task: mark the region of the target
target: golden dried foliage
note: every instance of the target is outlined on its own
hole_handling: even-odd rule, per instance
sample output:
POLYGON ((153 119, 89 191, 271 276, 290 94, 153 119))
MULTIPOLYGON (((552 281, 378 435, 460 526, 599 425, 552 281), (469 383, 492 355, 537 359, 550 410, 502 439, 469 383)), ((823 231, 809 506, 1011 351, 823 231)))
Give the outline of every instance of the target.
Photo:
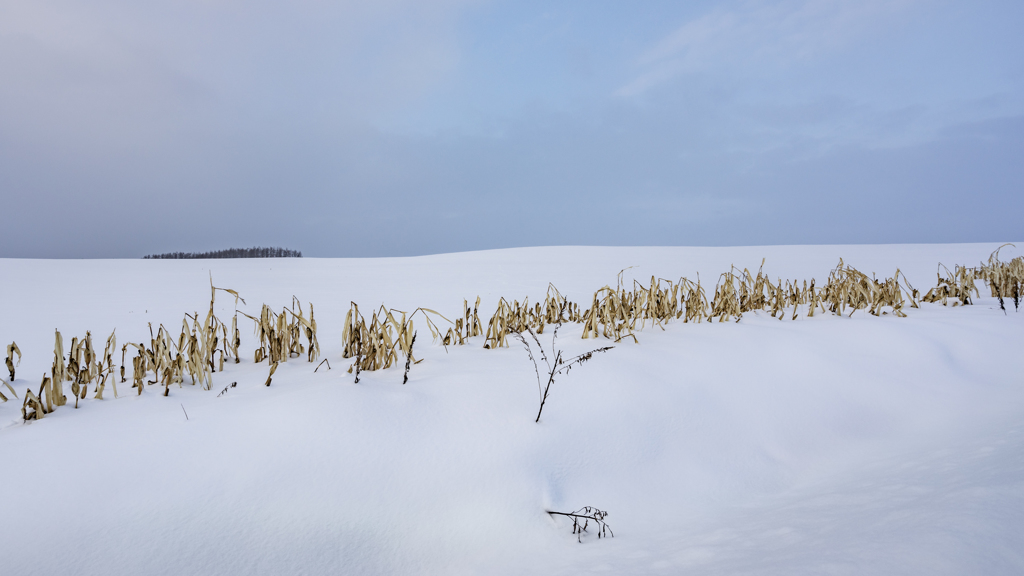
MULTIPOLYGON (((822 314, 851 315, 862 309, 875 316, 890 314, 905 318, 905 307, 919 308, 918 301, 954 306, 971 304, 979 294, 976 281, 984 281, 1005 311, 1004 299, 1010 298, 1018 307, 1024 282, 1024 256, 1005 263, 998 258, 1003 245, 977 267, 955 266, 953 271, 941 265, 936 285, 922 297, 897 268, 892 277, 877 279, 845 264, 841 259, 820 288, 814 280, 770 280, 761 266, 756 274, 734 267, 719 276, 710 301, 698 275, 696 282, 683 277, 674 282, 652 276, 648 285, 634 280, 628 290, 623 284, 624 270, 619 272, 616 287, 604 286, 593 293, 589 307, 582 310, 550 284, 543 302, 500 299, 484 330, 479 316, 480 298, 471 306, 464 298, 462 314, 453 322, 434 310, 419 307, 411 314, 381 306, 367 320, 353 301, 343 327, 343 357, 355 359, 348 372, 373 371, 403 364, 419 363, 413 356, 414 317, 420 313, 434 339, 445 346, 462 345, 482 335, 484 349, 508 347, 508 337, 523 332, 543 333, 546 325, 582 324, 582 338, 637 339, 635 333, 649 324, 660 327, 673 319, 690 323, 739 321, 746 313, 765 312, 780 320, 822 314)), ((240 362, 239 312, 252 320, 259 346, 254 353, 255 362, 269 361, 268 387, 280 363, 305 355, 310 363, 321 355, 312 303, 307 317, 297 297, 278 314, 264 304, 257 319, 237 310, 238 302, 246 303, 235 290, 215 287, 211 281, 211 301, 206 317, 186 314, 176 342, 161 324, 155 335, 150 325, 150 344, 128 342, 122 346, 121 381, 126 382, 125 362, 129 346, 137 351, 132 360, 132 386, 140 395, 147 384, 162 384, 166 396, 172 384, 182 385, 187 373, 192 383, 211 390, 213 373, 224 369, 225 358, 240 362), (235 312, 229 326, 213 313, 218 290, 235 297, 235 312)), ((52 371, 44 377, 37 393, 27 389, 21 412, 25 420, 38 419, 67 403, 62 384, 70 382, 77 406, 91 383, 95 386, 94 399, 101 399, 109 380, 117 397, 114 356, 117 344, 114 332, 108 337, 102 355, 94 349, 91 333, 73 338, 66 357, 61 333, 56 330, 52 371)), ((16 353, 21 362, 21 350, 13 342, 7 346, 7 367, 13 382, 16 353)), ((13 397, 18 397, 9 383, 3 382, 13 397)), ((0 402, 9 400, 0 391, 0 402)))
POLYGON ((310 318, 306 318, 298 301, 294 296, 292 309, 284 308, 279 315, 264 303, 259 318, 244 315, 254 321, 254 332, 259 342, 259 346, 254 353, 254 362, 259 363, 266 359, 271 363, 287 362, 289 358, 306 355, 310 363, 320 356, 320 348, 316 333, 317 329, 312 303, 310 306, 310 318), (302 337, 306 337, 306 344, 302 343, 302 337))
MULTIPOLYGON (((431 332, 434 339, 441 338, 445 345, 465 342, 461 337, 452 330, 443 335, 431 315, 444 320, 451 325, 456 325, 434 310, 419 307, 411 314, 381 306, 370 318, 369 322, 362 316, 357 305, 353 301, 346 316, 343 328, 343 358, 356 358, 347 372, 385 369, 400 363, 399 354, 413 363, 419 363, 412 355, 412 348, 415 331, 413 318, 419 313, 431 332)), ((479 333, 479 323, 474 309, 473 314, 463 316, 469 319, 469 333, 479 333)))
POLYGON ((1005 244, 991 254, 987 263, 983 263, 975 272, 977 277, 986 281, 990 289, 992 296, 999 299, 1000 307, 1005 311, 1004 298, 1012 299, 1015 309, 1019 309, 1019 305, 1024 286, 1024 257, 1017 257, 1008 262, 999 261, 999 253, 1002 248, 1008 245, 1013 246, 1012 244, 1005 244))

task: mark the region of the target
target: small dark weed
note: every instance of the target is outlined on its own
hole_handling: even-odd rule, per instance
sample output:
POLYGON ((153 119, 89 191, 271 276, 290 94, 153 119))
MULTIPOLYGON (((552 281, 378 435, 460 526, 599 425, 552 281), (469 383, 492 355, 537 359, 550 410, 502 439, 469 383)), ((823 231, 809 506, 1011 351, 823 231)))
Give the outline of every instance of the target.
POLYGON ((588 530, 592 522, 595 525, 598 538, 607 537, 614 537, 613 532, 604 519, 608 516, 608 511, 603 511, 593 507, 586 506, 573 512, 561 512, 546 510, 549 515, 559 515, 571 518, 573 522, 572 533, 577 536, 578 542, 582 543, 582 537, 585 532, 589 533, 588 530))

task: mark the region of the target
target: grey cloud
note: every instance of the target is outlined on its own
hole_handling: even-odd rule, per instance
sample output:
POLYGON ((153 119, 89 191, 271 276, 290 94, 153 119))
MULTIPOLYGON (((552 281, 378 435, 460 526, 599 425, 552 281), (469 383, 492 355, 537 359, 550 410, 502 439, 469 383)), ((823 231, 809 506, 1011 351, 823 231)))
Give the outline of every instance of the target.
MULTIPOLYGON (((608 67, 609 57, 586 47, 592 38, 573 38, 564 61, 531 78, 532 58, 545 59, 545 49, 529 52, 511 31, 506 41, 519 60, 512 78, 486 67, 501 59, 490 53, 467 72, 475 44, 465 39, 463 3, 304 3, 291 6, 229 2, 140 5, 128 2, 0 4, 0 74, 12 81, 0 83, 0 257, 137 257, 147 253, 277 244, 315 256, 383 256, 544 244, 720 244, 965 241, 999 240, 1018 234, 1011 207, 1024 183, 1024 107, 1012 81, 1002 93, 985 83, 958 99, 889 98, 848 88, 871 74, 856 76, 857 38, 835 54, 764 77, 710 67, 668 77, 636 98, 609 98, 609 87, 637 70, 608 67), (586 71, 587 80, 575 85, 573 67, 586 71)), ((692 42, 648 61, 654 67, 694 48, 692 42)), ((870 22, 877 14, 857 12, 857 22, 870 22)), ((718 58, 729 59, 728 44, 718 44, 718 58)), ((780 13, 806 5, 783 2, 780 13)))

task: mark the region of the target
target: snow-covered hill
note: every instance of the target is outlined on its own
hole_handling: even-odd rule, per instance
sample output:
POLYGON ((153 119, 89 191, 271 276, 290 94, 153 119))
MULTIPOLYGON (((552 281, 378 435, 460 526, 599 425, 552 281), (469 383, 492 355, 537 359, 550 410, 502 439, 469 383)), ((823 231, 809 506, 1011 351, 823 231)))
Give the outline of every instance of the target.
MULTIPOLYGON (((215 374, 213 392, 186 385, 163 397, 154 389, 137 396, 123 383, 119 396, 64 406, 38 422, 22 423, 18 399, 0 405, 0 574, 570 574, 606 571, 621 574, 1021 574, 1024 563, 1024 313, 1004 312, 984 290, 973 306, 908 309, 909 318, 819 315, 779 321, 766 313, 745 314, 739 323, 669 324, 637 333, 640 344, 622 343, 558 380, 538 425, 535 371, 521 346, 485 351, 481 342, 445 348, 421 332, 409 383, 403 386, 401 368, 363 373, 357 385, 341 356, 341 326, 350 302, 409 310, 421 306, 457 315, 465 298, 481 297, 485 320, 500 297, 542 299, 550 281, 573 300, 584 301, 627 266, 626 278, 714 278, 731 265, 764 269, 773 277, 823 280, 839 258, 865 272, 890 277, 898 266, 918 289, 934 286, 936 264, 978 264, 999 244, 826 246, 714 248, 532 248, 392 259, 153 260, 0 260, 0 344, 17 341, 24 356, 14 385, 20 396, 51 369, 54 328, 68 338, 91 331, 100 341, 116 327, 119 342, 149 340, 149 325, 180 326, 183 314, 207 309, 211 282, 240 291, 250 315, 264 302, 280 309, 295 297, 315 305, 320 344, 332 370, 295 359, 280 367, 266 388, 267 364, 252 363, 253 336, 247 320, 242 326, 244 361, 215 374), (587 505, 606 510, 615 538, 576 540, 566 519, 549 517, 545 509, 568 511, 587 505)), ((608 342, 580 339, 580 325, 565 325, 557 342, 570 355, 608 342)), ((216 313, 230 317, 234 301, 219 297, 216 313)), ((1021 254, 1006 247, 1004 260, 1021 254)))

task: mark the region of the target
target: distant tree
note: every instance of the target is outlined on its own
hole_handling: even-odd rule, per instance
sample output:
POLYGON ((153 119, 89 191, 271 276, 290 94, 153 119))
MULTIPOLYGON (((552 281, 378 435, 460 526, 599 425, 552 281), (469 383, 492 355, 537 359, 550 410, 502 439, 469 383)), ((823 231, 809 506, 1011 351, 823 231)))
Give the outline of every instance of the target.
POLYGON ((253 247, 251 248, 232 248, 224 250, 197 253, 187 252, 175 252, 143 256, 145 259, 206 259, 229 258, 302 258, 301 251, 275 247, 253 247))

